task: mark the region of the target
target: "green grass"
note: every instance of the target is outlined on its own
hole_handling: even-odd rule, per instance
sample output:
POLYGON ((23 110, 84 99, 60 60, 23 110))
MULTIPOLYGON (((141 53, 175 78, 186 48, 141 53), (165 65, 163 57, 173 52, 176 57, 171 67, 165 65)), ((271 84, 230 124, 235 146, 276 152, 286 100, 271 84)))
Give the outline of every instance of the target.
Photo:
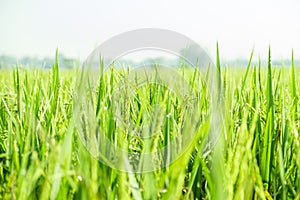
POLYGON ((273 68, 271 61, 271 51, 269 51, 268 66, 252 65, 253 51, 246 69, 223 68, 220 64, 219 52, 217 51, 216 87, 218 96, 216 99, 210 98, 211 88, 204 82, 208 78, 197 70, 178 69, 178 73, 185 77, 190 89, 183 98, 178 97, 177 93, 159 84, 150 84, 152 79, 156 82, 160 80, 154 70, 147 82, 139 87, 132 86, 139 81, 134 75, 128 80, 129 71, 113 68, 98 80, 97 88, 88 84, 79 90, 75 90, 81 83, 78 70, 60 70, 56 59, 51 71, 35 70, 28 70, 18 67, 10 71, 0 70, 0 199, 300 199, 300 133, 299 104, 300 72, 294 63, 294 57, 292 53, 292 65, 273 68), (113 152, 105 158, 98 154, 98 160, 88 152, 96 148, 107 153, 107 145, 90 144, 91 149, 85 147, 84 133, 100 132, 99 138, 108 138, 115 146, 129 153, 120 158, 113 152), (113 159, 124 170, 147 170, 150 162, 159 169, 142 173, 126 173, 104 164, 105 159, 113 159), (76 110, 75 106, 82 105, 76 101, 79 95, 88 95, 88 106, 81 110, 76 110), (170 161, 182 147, 186 147, 184 153, 168 167, 159 168, 170 161), (79 119, 87 124, 79 124, 82 129, 78 129, 78 121, 74 120, 74 108, 79 119), (150 159, 142 153, 157 153, 150 159), (140 134, 151 135, 151 139, 140 138, 140 134), (172 141, 176 141, 176 148, 169 147, 172 141), (86 117, 89 108, 94 117, 86 117), (155 152, 165 146, 164 151, 155 152), (158 103, 160 108, 153 110, 158 103), (194 110, 188 110, 189 105, 194 110), (197 122, 197 128, 192 127, 197 122))

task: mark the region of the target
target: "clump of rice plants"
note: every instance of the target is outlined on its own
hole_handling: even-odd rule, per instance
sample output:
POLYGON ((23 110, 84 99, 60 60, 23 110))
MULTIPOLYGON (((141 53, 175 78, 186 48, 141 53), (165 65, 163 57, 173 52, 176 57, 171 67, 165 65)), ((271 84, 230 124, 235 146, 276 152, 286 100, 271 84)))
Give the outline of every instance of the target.
MULTIPOLYGON (((128 173, 101 162, 86 146, 80 135, 74 116, 75 99, 79 95, 76 90, 80 70, 60 70, 58 63, 58 53, 52 70, 29 70, 17 65, 13 70, 0 70, 0 199, 300 199, 300 143, 299 132, 300 128, 299 107, 300 70, 295 66, 293 52, 291 67, 273 68, 271 58, 270 49, 267 66, 252 64, 252 51, 247 68, 240 70, 220 65, 219 51, 217 51, 217 75, 219 96, 215 104, 209 97, 209 89, 205 83, 205 77, 201 76, 196 69, 177 68, 178 73, 183 74, 193 93, 188 93, 183 99, 179 99, 174 92, 163 86, 148 81, 140 87, 130 87, 130 81, 136 81, 135 76, 128 81, 128 70, 113 68, 100 78, 99 83, 95 88, 88 88, 96 122, 93 126, 86 126, 83 132, 89 133, 88 129, 102 130, 97 137, 101 139, 104 135, 113 144, 129 153, 121 161, 125 169, 137 170, 145 168, 148 161, 158 165, 155 170, 140 173, 128 173), (157 153, 149 160, 140 153, 155 152, 174 141, 181 142, 185 139, 178 134, 183 130, 195 132, 189 146, 176 160, 165 167, 158 166, 172 156, 172 151, 165 150, 157 153), (207 148, 210 132, 213 128, 211 108, 216 105, 223 118, 219 118, 219 137, 214 139, 214 145, 207 148), (187 105, 197 106, 197 129, 192 129, 190 124, 185 124, 185 114, 187 105), (155 107, 158 112, 152 112, 155 107), (146 138, 151 135, 151 140, 146 138)), ((82 122, 90 120, 83 112, 78 117, 82 122)), ((102 145, 92 147, 104 148, 102 145)))

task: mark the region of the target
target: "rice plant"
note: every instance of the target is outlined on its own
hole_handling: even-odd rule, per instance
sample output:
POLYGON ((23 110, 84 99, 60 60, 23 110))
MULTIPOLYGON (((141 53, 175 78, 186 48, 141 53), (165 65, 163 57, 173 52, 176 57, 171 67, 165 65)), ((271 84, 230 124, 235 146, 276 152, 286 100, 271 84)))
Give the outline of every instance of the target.
MULTIPOLYGON (((128 71, 112 67, 107 73, 98 80, 96 87, 84 88, 91 100, 94 109, 95 123, 82 112, 76 117, 88 125, 80 129, 74 120, 74 108, 77 104, 76 99, 80 93, 75 89, 80 81, 80 70, 61 70, 58 64, 58 52, 52 70, 29 70, 17 65, 13 70, 0 70, 0 199, 300 199, 300 171, 299 104, 300 72, 294 62, 294 54, 292 53, 291 66, 272 67, 271 48, 269 53, 267 66, 252 64, 253 50, 250 57, 248 66, 243 70, 221 66, 218 49, 216 64, 217 68, 218 94, 217 103, 213 103, 209 96, 209 90, 203 76, 195 69, 178 68, 178 73, 183 75, 193 93, 180 99, 166 87, 150 82, 151 78, 141 87, 131 87, 131 83, 136 80, 134 76, 128 81, 128 71), (147 168, 146 164, 150 162, 158 165, 156 170, 140 173, 128 173, 99 161, 100 157, 91 154, 85 143, 89 141, 83 139, 79 132, 87 134, 92 131, 98 132, 97 138, 106 138, 117 147, 127 152, 126 156, 121 159, 115 157, 112 151, 110 156, 127 171, 147 168), (153 153, 174 141, 184 142, 180 132, 193 130, 193 137, 185 150, 176 160, 165 167, 160 166, 167 161, 162 158, 171 158, 174 151, 165 150, 157 153, 149 160, 143 153, 153 153), (212 111, 216 105, 222 117, 218 119, 218 127, 219 136, 211 147, 207 149, 209 134, 214 127, 212 111), (196 105, 197 128, 193 129, 186 121, 185 114, 187 105, 196 105), (158 112, 152 112, 155 105, 159 105, 158 112), (151 135, 151 140, 146 138, 151 135), (141 128, 146 125, 146 129, 141 128)), ((102 148, 105 152, 105 146, 91 144, 92 148, 102 148)), ((153 73, 155 81, 159 78, 153 73)))

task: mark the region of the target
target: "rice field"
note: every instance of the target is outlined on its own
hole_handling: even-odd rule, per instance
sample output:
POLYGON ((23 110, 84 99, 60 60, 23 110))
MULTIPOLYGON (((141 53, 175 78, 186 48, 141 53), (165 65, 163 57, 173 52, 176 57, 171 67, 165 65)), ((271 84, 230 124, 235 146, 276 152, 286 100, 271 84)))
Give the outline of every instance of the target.
POLYGON ((11 70, 0 70, 0 199, 300 199, 300 117, 299 113, 300 71, 294 64, 293 55, 291 66, 273 67, 270 52, 267 66, 251 64, 252 54, 247 68, 237 70, 226 66, 221 66, 217 51, 216 72, 217 88, 217 100, 210 98, 210 89, 206 84, 206 77, 198 73, 198 69, 189 70, 178 68, 178 73, 184 77, 194 94, 187 93, 182 100, 166 87, 148 82, 141 87, 128 90, 126 77, 129 71, 113 68, 98 80, 98 87, 76 89, 82 80, 78 78, 81 70, 61 70, 56 59, 51 70, 26 69, 20 65, 11 70), (104 136, 115 146, 128 153, 119 160, 115 151, 107 152, 106 146, 93 141, 100 141, 104 136), (78 96, 89 94, 89 106, 78 107, 78 96), (160 106, 154 117, 147 115, 155 104, 160 106), (90 105, 95 117, 86 117, 90 105), (176 146, 187 141, 184 151, 178 151, 182 146, 176 146), (105 152, 106 158, 101 157, 94 151, 105 152), (218 137, 212 137, 211 130, 218 131, 218 137), (87 134, 97 132, 97 140, 87 134), (170 144, 175 141, 175 147, 162 149, 170 144), (151 159, 143 156, 147 153, 153 153, 151 159), (219 113, 220 118, 214 117, 214 110, 219 113), (166 160, 178 156, 172 163, 166 160), (151 162, 155 170, 147 169, 151 162), (193 110, 185 108, 191 105, 193 110), (123 121, 118 120, 117 116, 121 117, 123 121), (146 124, 147 129, 141 129, 146 124))

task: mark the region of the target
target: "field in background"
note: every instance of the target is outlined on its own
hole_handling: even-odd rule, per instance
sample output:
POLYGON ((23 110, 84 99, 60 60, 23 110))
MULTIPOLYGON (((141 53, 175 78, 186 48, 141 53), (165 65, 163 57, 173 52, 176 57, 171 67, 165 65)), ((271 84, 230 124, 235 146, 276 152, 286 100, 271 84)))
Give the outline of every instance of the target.
MULTIPOLYGON (((0 70, 0 199, 197 199, 300 199, 300 122, 299 107, 300 71, 292 63, 292 67, 273 68, 270 64, 266 66, 249 66, 244 69, 220 68, 219 80, 222 84, 219 93, 223 116, 220 142, 216 146, 203 154, 201 150, 206 136, 210 128, 210 102, 200 78, 192 73, 187 78, 191 87, 202 87, 197 96, 203 113, 198 113, 203 117, 192 146, 177 160, 169 167, 157 171, 139 174, 125 173, 108 167, 92 157, 79 139, 73 121, 73 97, 77 71, 60 71, 56 62, 51 71, 15 69, 11 71, 0 70)), ((96 100, 100 100, 98 104, 102 114, 101 126, 112 139, 130 152, 139 152, 147 145, 137 137, 126 135, 126 131, 116 126, 113 116, 113 111, 103 107, 103 101, 109 102, 109 94, 112 88, 113 80, 118 80, 120 72, 116 70, 103 79, 96 100), (114 133, 125 134, 115 138, 114 133)), ((171 115, 162 115, 159 135, 156 139, 156 147, 166 145, 178 126, 182 121, 176 99, 165 89, 158 88, 154 85, 139 92, 157 97, 155 101, 160 101, 171 115)), ((128 113, 140 124, 139 114, 142 110, 137 103, 128 113)), ((140 98, 141 106, 150 104, 146 98, 140 98)), ((148 151, 155 151, 153 145, 148 151)))

